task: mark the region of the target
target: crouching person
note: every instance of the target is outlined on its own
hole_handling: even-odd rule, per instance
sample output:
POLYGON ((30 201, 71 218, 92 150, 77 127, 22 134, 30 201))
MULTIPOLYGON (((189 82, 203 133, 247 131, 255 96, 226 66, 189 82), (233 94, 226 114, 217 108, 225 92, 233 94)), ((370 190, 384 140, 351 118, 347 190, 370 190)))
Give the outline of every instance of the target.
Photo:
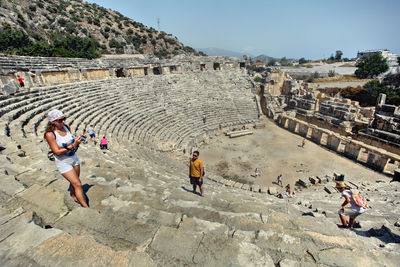
POLYGON ((366 211, 366 207, 368 203, 360 196, 357 192, 349 190, 344 182, 336 182, 336 186, 337 190, 341 193, 341 196, 345 199, 341 206, 341 208, 338 212, 342 225, 338 226, 341 228, 353 228, 355 222, 355 218, 366 211), (348 223, 345 216, 349 216, 349 221, 348 223), (346 207, 348 203, 351 206, 346 207))

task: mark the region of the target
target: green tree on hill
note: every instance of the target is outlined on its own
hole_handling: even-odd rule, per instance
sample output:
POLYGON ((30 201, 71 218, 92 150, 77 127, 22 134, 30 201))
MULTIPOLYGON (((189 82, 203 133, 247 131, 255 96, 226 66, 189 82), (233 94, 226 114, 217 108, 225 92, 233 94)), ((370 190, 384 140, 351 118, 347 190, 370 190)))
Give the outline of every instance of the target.
POLYGON ((8 54, 55 57, 75 57, 92 59, 100 56, 100 47, 97 42, 90 38, 75 36, 70 34, 62 35, 54 35, 52 44, 41 40, 36 40, 35 42, 29 38, 27 34, 20 30, 12 30, 8 29, 0 32, 0 52, 8 54))
POLYGON ((380 74, 387 71, 389 68, 385 58, 383 58, 381 54, 376 54, 368 57, 360 61, 356 64, 357 70, 355 71, 355 75, 359 78, 374 78, 380 74))

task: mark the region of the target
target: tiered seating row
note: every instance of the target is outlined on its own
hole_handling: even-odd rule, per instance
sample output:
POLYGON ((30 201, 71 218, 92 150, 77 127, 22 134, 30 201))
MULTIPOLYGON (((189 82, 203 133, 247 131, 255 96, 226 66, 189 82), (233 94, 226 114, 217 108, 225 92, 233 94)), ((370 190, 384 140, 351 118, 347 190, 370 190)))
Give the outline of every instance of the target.
POLYGON ((12 96, 0 100, 1 109, 0 118, 4 123, 5 131, 14 138, 23 138, 29 136, 41 138, 46 124, 46 113, 53 108, 62 109, 73 132, 81 134, 87 129, 88 125, 93 125, 98 136, 105 136, 122 141, 128 140, 134 143, 158 150, 182 149, 193 140, 200 140, 206 135, 225 126, 254 122, 259 117, 253 94, 247 90, 251 85, 247 77, 240 71, 227 72, 193 73, 189 75, 170 75, 147 77, 125 78, 103 80, 51 86, 33 90, 21 96, 12 96))

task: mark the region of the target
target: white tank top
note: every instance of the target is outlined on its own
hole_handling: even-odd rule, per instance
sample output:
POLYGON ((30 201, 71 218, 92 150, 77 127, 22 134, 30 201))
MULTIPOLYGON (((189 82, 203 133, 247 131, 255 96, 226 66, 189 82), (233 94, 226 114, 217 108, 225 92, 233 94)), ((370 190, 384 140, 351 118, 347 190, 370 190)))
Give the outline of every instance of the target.
MULTIPOLYGON (((57 131, 52 132, 54 133, 56 138, 56 142, 60 149, 61 148, 65 148, 65 146, 67 146, 71 145, 74 141, 74 139, 72 135, 66 126, 63 126, 67 133, 65 136, 61 136, 57 131)), ((71 156, 76 152, 71 150, 65 154, 59 156, 55 155, 56 160, 61 160, 67 157, 71 156)))

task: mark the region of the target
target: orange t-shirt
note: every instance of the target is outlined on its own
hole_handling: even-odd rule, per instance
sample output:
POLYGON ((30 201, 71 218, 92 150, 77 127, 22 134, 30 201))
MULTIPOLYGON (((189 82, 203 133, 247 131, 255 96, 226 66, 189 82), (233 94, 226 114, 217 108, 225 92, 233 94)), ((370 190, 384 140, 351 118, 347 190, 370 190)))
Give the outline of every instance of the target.
POLYGON ((196 159, 194 162, 192 158, 190 161, 190 176, 195 177, 200 177, 200 172, 201 168, 204 168, 203 162, 199 159, 196 159))

